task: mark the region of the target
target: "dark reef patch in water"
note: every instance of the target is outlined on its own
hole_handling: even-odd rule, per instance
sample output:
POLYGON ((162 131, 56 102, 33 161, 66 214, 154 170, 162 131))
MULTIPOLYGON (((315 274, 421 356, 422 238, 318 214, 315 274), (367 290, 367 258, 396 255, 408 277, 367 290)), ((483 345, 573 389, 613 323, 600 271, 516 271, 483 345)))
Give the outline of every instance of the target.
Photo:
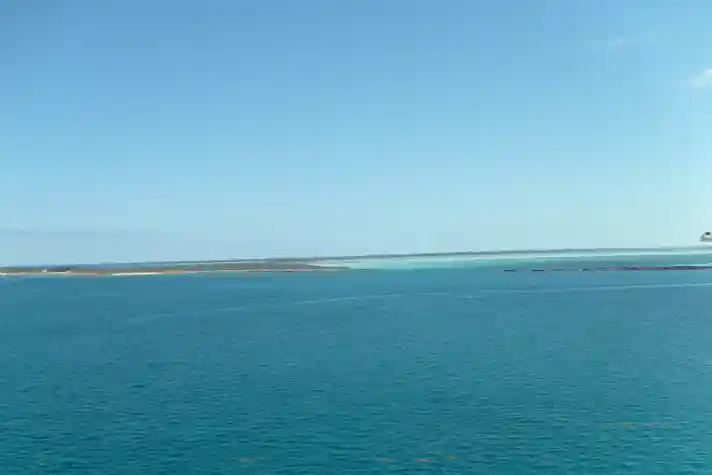
POLYGON ((538 268, 526 269, 510 268, 504 269, 504 272, 520 272, 524 271, 535 272, 594 272, 617 271, 656 271, 679 270, 712 270, 712 265, 670 265, 668 266, 618 266, 591 268, 538 268))

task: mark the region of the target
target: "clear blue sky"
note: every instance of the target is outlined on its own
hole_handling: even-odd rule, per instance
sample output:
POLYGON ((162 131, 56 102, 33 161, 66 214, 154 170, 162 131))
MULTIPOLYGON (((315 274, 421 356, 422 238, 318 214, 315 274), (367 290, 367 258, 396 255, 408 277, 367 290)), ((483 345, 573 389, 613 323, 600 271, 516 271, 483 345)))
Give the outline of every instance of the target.
POLYGON ((712 223, 712 29, 710 0, 339 0, 0 0, 0 262, 70 262, 485 249, 689 245, 712 223))

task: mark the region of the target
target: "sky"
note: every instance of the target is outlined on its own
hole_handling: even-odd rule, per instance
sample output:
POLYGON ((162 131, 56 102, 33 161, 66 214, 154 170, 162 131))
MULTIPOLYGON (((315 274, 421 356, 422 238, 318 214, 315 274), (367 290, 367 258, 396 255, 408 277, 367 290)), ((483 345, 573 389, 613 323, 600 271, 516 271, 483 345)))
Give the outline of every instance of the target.
POLYGON ((712 29, 710 0, 203 0, 0 0, 0 263, 65 263, 518 249, 695 245, 702 231, 712 228, 712 29))

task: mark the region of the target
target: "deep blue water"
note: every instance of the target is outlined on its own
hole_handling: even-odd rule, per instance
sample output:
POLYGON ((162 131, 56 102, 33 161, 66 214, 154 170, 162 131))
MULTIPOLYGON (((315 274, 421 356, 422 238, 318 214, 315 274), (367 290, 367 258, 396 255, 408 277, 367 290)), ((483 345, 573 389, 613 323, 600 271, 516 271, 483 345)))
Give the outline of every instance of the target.
POLYGON ((569 273, 505 273, 492 267, 398 271, 366 271, 322 274, 237 274, 88 278, 0 278, 0 473, 5 474, 320 474, 377 473, 590 474, 712 474, 712 271, 569 273))

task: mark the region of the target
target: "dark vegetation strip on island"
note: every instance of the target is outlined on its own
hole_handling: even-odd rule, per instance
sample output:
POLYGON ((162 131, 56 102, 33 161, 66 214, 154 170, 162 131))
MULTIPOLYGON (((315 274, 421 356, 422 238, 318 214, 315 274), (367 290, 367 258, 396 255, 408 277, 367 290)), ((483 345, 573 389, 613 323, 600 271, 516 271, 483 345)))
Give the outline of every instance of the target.
MULTIPOLYGON (((315 271, 336 271, 353 270, 346 266, 327 266, 319 265, 318 261, 309 259, 296 260, 278 259, 265 259, 263 260, 235 261, 231 262, 222 261, 204 262, 115 264, 89 265, 20 266, 10 266, 0 267, 0 275, 91 275, 172 274, 206 272, 292 272, 315 271)), ((592 272, 615 271, 664 271, 687 270, 712 270, 712 265, 626 265, 591 267, 575 267, 571 266, 557 267, 531 267, 524 265, 516 267, 504 267, 500 269, 505 272, 592 272)))
POLYGON ((79 265, 71 266, 20 266, 0 267, 0 274, 25 274, 100 275, 133 274, 167 274, 205 272, 287 272, 310 271, 333 271, 347 269, 343 267, 326 267, 294 261, 282 262, 268 261, 258 262, 251 262, 186 264, 124 265, 83 266, 79 265))

